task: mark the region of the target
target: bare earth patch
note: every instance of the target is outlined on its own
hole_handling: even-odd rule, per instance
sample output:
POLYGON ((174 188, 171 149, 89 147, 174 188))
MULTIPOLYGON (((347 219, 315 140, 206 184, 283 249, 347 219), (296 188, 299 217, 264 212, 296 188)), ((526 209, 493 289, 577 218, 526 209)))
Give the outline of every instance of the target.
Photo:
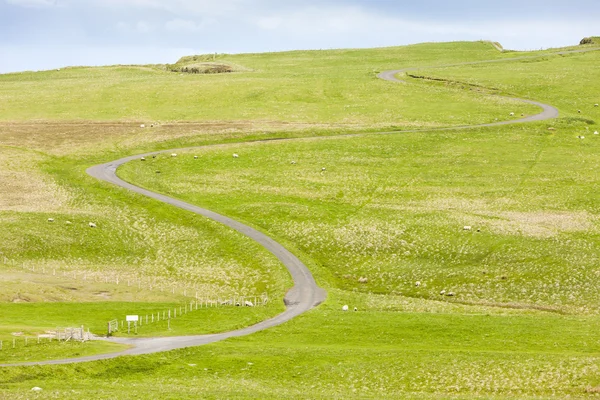
POLYGON ((506 206, 511 207, 510 200, 504 200, 500 203, 496 202, 493 206, 484 201, 474 201, 463 199, 442 198, 427 202, 427 209, 432 209, 448 211, 459 221, 458 225, 478 226, 494 233, 506 235, 521 235, 542 238, 554 236, 563 232, 583 232, 595 229, 595 217, 587 212, 547 211, 524 212, 520 211, 497 211, 493 208, 506 206))
POLYGON ((44 158, 36 153, 22 151, 17 149, 0 147, 0 211, 41 212, 50 212, 62 209, 66 206, 69 198, 68 193, 57 185, 50 179, 44 176, 36 170, 37 163, 44 158))

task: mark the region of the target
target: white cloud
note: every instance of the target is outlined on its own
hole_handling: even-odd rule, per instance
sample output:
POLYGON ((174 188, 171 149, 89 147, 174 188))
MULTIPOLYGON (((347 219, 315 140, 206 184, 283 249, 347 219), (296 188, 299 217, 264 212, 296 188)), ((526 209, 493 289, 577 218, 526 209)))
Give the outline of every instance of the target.
POLYGON ((135 26, 135 30, 138 32, 143 33, 148 33, 154 30, 154 26, 145 21, 138 21, 135 26))
POLYGON ((169 21, 165 23, 165 30, 172 32, 189 32, 189 33, 201 31, 202 30, 209 25, 215 22, 210 20, 204 20, 199 23, 191 20, 181 19, 177 18, 169 21))
POLYGON ((320 40, 324 43, 338 42, 335 38, 345 39, 346 47, 352 47, 352 43, 360 43, 371 42, 373 46, 408 43, 427 41, 473 40, 486 39, 502 41, 507 47, 517 49, 530 49, 544 47, 544 43, 552 43, 556 46, 575 44, 583 37, 595 31, 596 22, 590 19, 580 18, 576 25, 572 21, 555 19, 526 20, 509 17, 476 21, 446 21, 409 18, 396 14, 387 15, 357 6, 309 6, 278 12, 272 12, 267 15, 251 15, 247 17, 258 29, 278 33, 280 37, 288 37, 320 40))
POLYGON ((149 33, 155 31, 156 27, 153 25, 145 21, 138 21, 134 23, 130 23, 122 21, 119 21, 115 26, 117 30, 122 33, 139 33, 144 34, 149 33))
POLYGON ((50 7, 58 5, 58 0, 6 0, 6 3, 19 6, 35 8, 50 7))
POLYGON ((3 0, 7 3, 25 7, 33 7, 58 5, 75 8, 75 7, 86 8, 93 7, 115 9, 125 9, 129 8, 161 10, 180 15, 187 15, 191 14, 202 15, 225 15, 239 11, 243 9, 247 10, 253 8, 258 4, 266 2, 262 1, 242 0, 221 0, 217 1, 213 0, 3 0))

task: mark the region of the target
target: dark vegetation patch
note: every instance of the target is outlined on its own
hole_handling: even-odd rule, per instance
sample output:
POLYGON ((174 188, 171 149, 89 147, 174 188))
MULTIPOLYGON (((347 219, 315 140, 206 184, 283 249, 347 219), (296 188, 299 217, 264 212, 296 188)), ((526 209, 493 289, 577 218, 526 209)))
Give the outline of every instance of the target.
POLYGON ((594 37, 587 37, 583 38, 580 42, 580 45, 596 44, 600 44, 600 37, 596 37, 598 36, 594 37))
POLYGON ((196 64, 179 67, 172 67, 168 69, 173 72, 195 74, 209 74, 230 73, 234 72, 234 68, 231 66, 226 64, 206 63, 202 63, 200 64, 196 64))

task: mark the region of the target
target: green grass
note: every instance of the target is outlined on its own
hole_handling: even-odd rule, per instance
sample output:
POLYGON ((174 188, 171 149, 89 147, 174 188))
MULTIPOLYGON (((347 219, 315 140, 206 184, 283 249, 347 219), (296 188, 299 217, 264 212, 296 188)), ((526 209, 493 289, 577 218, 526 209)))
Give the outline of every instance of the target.
POLYGON ((26 344, 24 337, 17 337, 14 349, 12 348, 13 342, 13 338, 3 341, 3 348, 0 352, 0 363, 5 364, 13 364, 27 362, 36 362, 60 359, 76 358, 108 353, 112 353, 126 350, 128 346, 97 340, 89 341, 84 343, 71 341, 66 342, 54 340, 50 341, 47 338, 41 339, 39 344, 36 337, 29 337, 26 344))
POLYGON ((593 106, 600 101, 598 94, 600 90, 600 73, 596 67, 599 57, 597 51, 583 54, 574 54, 557 57, 545 57, 533 60, 518 61, 499 64, 483 64, 453 68, 443 68, 419 71, 417 73, 432 77, 461 81, 486 86, 492 86, 509 93, 517 93, 522 96, 544 102, 549 102, 560 109, 564 116, 573 117, 582 122, 597 125, 600 120, 600 109, 593 106), (579 115, 578 110, 583 111, 579 115))
POLYGON ((7 394, 14 397, 25 396, 32 386, 44 387, 44 396, 71 398, 84 394, 98 398, 117 397, 210 398, 341 398, 357 397, 380 398, 501 398, 505 399, 585 397, 587 389, 598 385, 597 371, 600 345, 594 332, 598 329, 598 319, 566 318, 549 315, 470 315, 419 313, 401 313, 365 310, 355 313, 342 313, 338 305, 341 298, 335 298, 332 303, 282 326, 248 337, 213 345, 161 354, 69 367, 22 368, 0 371, 0 379, 7 394))
POLYGON ((391 85, 376 78, 376 72, 404 67, 507 57, 485 42, 465 43, 461 42, 366 50, 297 51, 284 53, 221 55, 216 61, 241 65, 252 71, 230 74, 204 75, 175 74, 158 67, 73 68, 47 72, 0 75, 0 99, 10 99, 0 110, 0 120, 11 121, 38 120, 243 121, 267 122, 282 121, 294 124, 313 124, 358 125, 364 127, 433 126, 491 122, 496 118, 509 119, 506 107, 515 108, 526 114, 536 113, 537 108, 528 105, 512 104, 482 95, 460 90, 391 85))
POLYGON ((165 155, 147 163, 131 162, 118 171, 122 177, 157 191, 173 195, 250 223, 279 239, 304 256, 327 287, 437 299, 442 290, 455 292, 454 301, 487 304, 517 304, 523 307, 546 307, 567 312, 597 313, 599 301, 596 272, 598 230, 597 219, 599 199, 595 186, 600 137, 594 135, 583 142, 571 134, 549 132, 543 124, 498 129, 493 128, 455 132, 435 132, 239 145, 216 149, 208 148, 182 154, 175 160, 165 155), (466 224, 482 232, 464 232, 466 224), (368 277, 369 284, 359 284, 359 277, 368 277), (240 159, 233 159, 231 153, 239 153, 240 159), (161 169, 160 177, 153 172, 161 169), (578 166, 567 170, 566 165, 578 166))
MULTIPOLYGON (((598 290, 598 149, 595 75, 598 53, 559 57, 543 52, 534 60, 416 72, 453 81, 449 85, 414 79, 404 86, 378 81, 374 74, 385 69, 512 57, 521 54, 497 52, 487 43, 450 43, 383 49, 219 56, 216 61, 244 66, 247 72, 214 76, 180 76, 157 67, 81 68, 0 76, 0 120, 17 122, 0 124, 0 181, 15 198, 0 200, 2 254, 28 266, 117 274, 145 274, 176 285, 190 283, 216 293, 268 292, 274 305, 264 309, 206 309, 173 321, 171 333, 159 324, 142 328, 139 336, 199 333, 237 328, 277 314, 290 280, 280 264, 256 244, 214 223, 96 181, 82 174, 86 166, 149 150, 216 144, 220 146, 125 165, 118 173, 124 178, 237 218, 275 237, 306 263, 329 294, 328 301, 315 310, 275 329, 209 346, 154 355, 71 366, 0 369, 0 398, 30 398, 32 386, 42 386, 44 398, 319 398, 508 399, 587 398, 599 391, 598 290), (544 123, 471 130, 370 135, 365 132, 489 122, 537 112, 537 108, 496 100, 462 82, 493 88, 502 93, 548 102, 561 108, 562 118, 544 123), (74 120, 185 120, 202 122, 140 130, 137 124, 62 124, 74 120), (284 142, 244 143, 254 139, 305 137, 284 142), (327 138, 321 137, 359 131, 363 136, 327 138), (32 119, 55 121, 30 125, 18 122, 32 119), (341 313, 344 303, 360 312, 341 313), (98 223, 97 231, 86 227, 90 219, 98 223)), ((115 301, 0 305, 3 338, 18 330, 34 333, 62 322, 80 324, 80 314, 101 330, 113 314, 143 313, 176 303, 139 292, 127 303, 128 293, 115 293, 115 301)), ((54 282, 35 283, 29 275, 6 296, 28 295, 36 301, 54 301, 54 282)), ((83 350, 76 348, 52 356, 69 356, 83 350)), ((11 359, 35 357, 24 353, 11 359)))

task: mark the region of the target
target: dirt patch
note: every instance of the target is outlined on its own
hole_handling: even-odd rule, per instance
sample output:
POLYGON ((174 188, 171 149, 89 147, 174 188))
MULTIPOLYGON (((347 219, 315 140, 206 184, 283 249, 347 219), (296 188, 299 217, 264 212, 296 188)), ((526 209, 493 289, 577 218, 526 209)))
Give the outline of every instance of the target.
POLYGON ((594 230, 596 217, 586 212, 578 212, 558 211, 554 212, 540 211, 529 212, 513 211, 497 211, 493 208, 511 206, 511 200, 506 200, 493 206, 484 201, 474 201, 463 199, 442 198, 427 202, 425 208, 429 210, 440 210, 449 211, 457 221, 457 226, 477 226, 498 234, 509 235, 520 235, 536 237, 551 237, 564 232, 582 232, 594 230))
POLYGON ((0 198, 0 211, 11 211, 38 212, 57 211, 64 208, 68 201, 69 195, 49 178, 44 176, 36 170, 37 164, 45 158, 38 154, 17 149, 4 148, 0 147, 0 186, 2 194, 0 198))
POLYGON ((108 300, 112 298, 111 293, 106 291, 102 291, 100 292, 94 293, 94 296, 99 297, 103 299, 108 300))

